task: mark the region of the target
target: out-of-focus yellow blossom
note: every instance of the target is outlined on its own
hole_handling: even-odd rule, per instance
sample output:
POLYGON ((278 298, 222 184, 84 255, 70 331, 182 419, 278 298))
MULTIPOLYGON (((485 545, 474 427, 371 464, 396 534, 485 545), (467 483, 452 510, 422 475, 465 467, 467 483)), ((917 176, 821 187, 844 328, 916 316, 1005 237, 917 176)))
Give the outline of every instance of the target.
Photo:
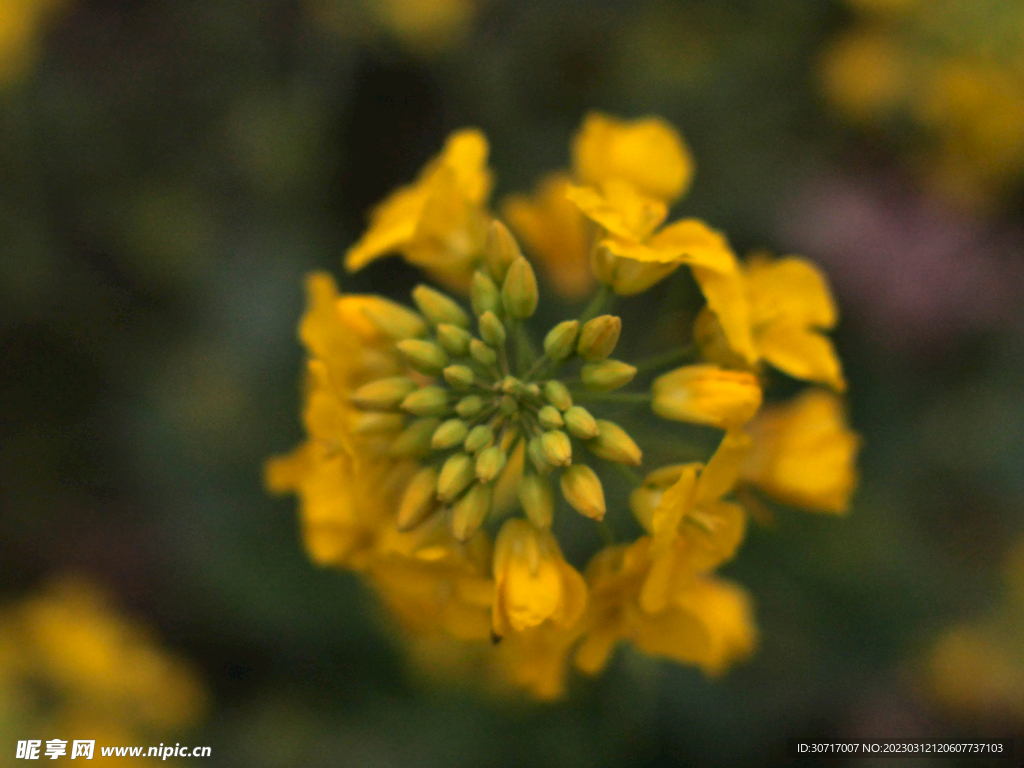
MULTIPOLYGON (((486 144, 472 133, 457 134, 414 184, 385 200, 365 238, 348 253, 351 267, 395 249, 428 268, 469 285, 469 307, 423 284, 411 291, 416 311, 381 297, 343 295, 327 275, 312 275, 299 334, 309 353, 303 413, 307 441, 289 456, 268 461, 265 477, 270 490, 297 492, 304 539, 313 562, 353 569, 372 585, 429 664, 511 684, 547 700, 564 694, 570 658, 588 673, 602 668, 616 642, 626 640, 643 652, 694 665, 713 675, 750 653, 756 641, 749 600, 741 588, 714 577, 714 570, 733 557, 745 533, 745 511, 725 497, 733 491, 751 444, 743 425, 758 424, 759 450, 797 452, 804 444, 757 418, 762 388, 751 368, 761 357, 792 373, 818 376, 821 370, 800 356, 809 345, 791 342, 835 323, 835 311, 820 275, 795 258, 741 268, 723 236, 694 219, 659 228, 667 215, 666 199, 685 190, 690 160, 677 136, 657 120, 626 124, 602 117, 589 119, 576 144, 577 178, 598 186, 575 186, 565 176, 548 178, 536 200, 512 198, 504 208, 557 275, 560 252, 592 251, 596 277, 619 293, 639 292, 686 263, 703 289, 717 342, 701 337, 705 360, 659 375, 645 391, 623 391, 697 352, 682 345, 634 365, 614 358, 624 319, 603 311, 613 292, 599 289, 579 318, 562 319, 535 340, 530 329, 542 295, 532 266, 503 222, 488 219, 484 204, 491 177, 483 168, 486 144), (637 438, 602 413, 607 402, 646 403, 663 416, 727 430, 710 460, 655 469, 631 494, 631 507, 647 533, 635 541, 591 550, 590 585, 562 554, 560 515, 579 515, 611 539, 624 511, 609 503, 607 466, 617 464, 627 478, 644 460, 642 421, 637 438), (453 666, 449 641, 466 643, 465 662, 453 666), (484 151, 455 147, 463 138, 484 151)), ((817 470, 823 456, 794 455, 783 471, 817 470)), ((680 450, 695 450, 683 424, 677 426, 680 450)), ((773 473, 756 478, 771 493, 773 473)))
POLYGON ((572 183, 569 176, 559 173, 547 175, 541 180, 532 196, 512 195, 506 198, 502 205, 503 216, 524 241, 546 274, 556 292, 570 300, 578 299, 592 292, 595 280, 589 261, 589 243, 586 220, 576 206, 565 196, 572 183))
POLYGON ((586 604, 586 587, 582 576, 564 560, 556 540, 550 531, 537 528, 527 521, 513 518, 504 523, 495 543, 494 565, 495 597, 493 612, 493 628, 496 635, 502 637, 511 631, 520 632, 549 621, 559 627, 569 627, 577 621, 586 604))
POLYGON ((856 459, 861 439, 847 425, 842 403, 836 395, 825 390, 811 389, 800 395, 794 401, 768 407, 746 426, 752 440, 752 447, 742 465, 741 480, 757 484, 768 493, 782 501, 811 510, 840 514, 848 510, 850 498, 857 484, 856 459))
POLYGON ((388 29, 414 49, 430 53, 440 51, 455 45, 467 32, 478 4, 477 0, 371 0, 371 7, 379 19, 388 29))
POLYGON ((371 215, 370 228, 346 254, 345 265, 352 272, 374 260, 393 253, 401 253, 409 262, 425 269, 436 278, 450 285, 466 286, 478 259, 482 256, 489 220, 486 208, 493 180, 487 165, 488 143, 482 133, 473 129, 465 129, 454 133, 449 137, 441 154, 427 164, 414 184, 399 189, 377 206, 371 215))
POLYGON ((651 568, 652 537, 643 536, 632 545, 606 548, 594 558, 587 571, 591 600, 584 622, 585 636, 576 655, 576 666, 586 673, 593 674, 603 669, 616 643, 626 639, 646 653, 700 666, 707 674, 719 675, 731 664, 751 653, 757 640, 749 598, 743 589, 725 580, 702 576, 675 584, 664 606, 654 613, 649 611, 641 604, 640 595, 651 568))
POLYGON ((688 148, 677 130, 665 121, 655 117, 626 121, 593 111, 587 115, 572 144, 572 160, 575 177, 584 185, 599 187, 610 181, 628 182, 641 195, 671 202, 683 195, 689 187, 693 172, 693 161, 688 148))
POLYGON ((652 406, 655 413, 665 418, 704 424, 724 429, 739 427, 751 419, 760 407, 762 398, 761 388, 755 376, 745 371, 730 371, 713 364, 702 364, 682 367, 658 377, 652 385, 652 406))
POLYGON ((752 360, 744 349, 733 344, 736 337, 748 339, 754 354, 753 361, 762 360, 795 378, 828 384, 838 391, 844 391, 846 386, 839 359, 831 342, 823 332, 834 327, 838 319, 838 313, 827 282, 821 272, 809 262, 794 255, 774 260, 755 254, 736 276, 739 298, 721 305, 723 309, 717 310, 709 303, 695 323, 695 336, 705 356, 724 365, 742 365, 742 357, 752 360), (748 326, 745 334, 741 329, 745 322, 748 326))
POLYGON ((958 202, 985 207, 998 195, 1019 186, 1024 170, 1024 57, 1018 44, 1024 32, 1024 8, 1017 3, 979 1, 966 4, 957 0, 918 0, 901 2, 880 0, 850 0, 863 17, 823 53, 821 70, 824 89, 837 108, 857 121, 905 135, 908 122, 917 127, 911 150, 917 165, 936 188, 958 202))
POLYGON ((81 578, 63 578, 21 602, 0 609, 0 716, 11 722, 0 722, 0 729, 21 734, 45 733, 58 738, 96 738, 98 743, 115 744, 159 739, 196 724, 207 709, 207 693, 189 663, 162 650, 147 629, 119 614, 101 589, 81 578), (38 698, 40 687, 48 693, 45 703, 38 698))
POLYGON ((0 0, 0 88, 24 76, 37 55, 43 28, 49 18, 65 4, 64 0, 0 0))

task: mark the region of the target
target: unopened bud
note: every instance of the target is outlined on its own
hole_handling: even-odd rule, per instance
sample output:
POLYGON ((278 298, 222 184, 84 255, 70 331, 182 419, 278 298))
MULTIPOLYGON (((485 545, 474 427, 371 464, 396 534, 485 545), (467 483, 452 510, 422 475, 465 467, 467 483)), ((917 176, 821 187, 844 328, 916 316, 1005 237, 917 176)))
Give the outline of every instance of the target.
POLYGON ((652 408, 656 414, 665 418, 694 422, 721 428, 735 428, 749 421, 757 411, 762 401, 762 392, 756 377, 749 372, 725 370, 716 365, 702 364, 681 367, 658 377, 652 384, 652 408))
POLYGON ((437 375, 448 363, 448 357, 444 350, 438 345, 432 342, 418 339, 407 339, 398 342, 396 345, 411 367, 422 373, 429 375, 437 375))
POLYGON ((563 495, 568 503, 580 513, 592 519, 599 520, 603 519, 606 511, 605 501, 602 484, 596 474, 588 465, 576 464, 565 470, 560 479, 560 484, 563 495))
POLYGON ((544 384, 544 396, 550 403, 563 412, 572 406, 573 403, 571 395, 565 384, 557 380, 550 380, 544 384))
POLYGON ((437 337, 440 344, 450 355, 457 357, 463 357, 467 355, 469 350, 469 344, 473 337, 469 332, 462 328, 452 324, 443 323, 436 326, 437 337))
POLYGON ((468 454, 460 452, 454 454, 448 458, 442 467, 437 483, 437 496, 443 501, 450 501, 458 496, 475 478, 474 461, 468 454))
POLYGON ((551 471, 552 467, 545 456, 541 437, 532 437, 527 444, 527 453, 533 465, 540 474, 547 474, 551 471))
POLYGON ((440 424, 440 420, 434 417, 425 417, 413 421, 395 438, 390 447, 389 454, 395 457, 420 456, 425 455, 430 452, 432 436, 440 424))
POLYGON ((506 311, 511 317, 519 319, 530 317, 536 309, 539 299, 536 276, 532 267, 524 257, 518 257, 509 268, 501 290, 502 302, 506 311))
POLYGON ((471 429, 465 439, 464 446, 465 450, 471 453, 477 453, 490 445, 494 439, 493 429, 489 425, 481 424, 471 429))
POLYGON ((513 416, 518 412, 519 408, 518 402, 515 397, 506 394, 502 396, 499 404, 499 408, 502 414, 506 416, 513 416))
POLYGON ((464 397, 456 404, 455 411, 461 417, 465 419, 471 418, 480 413, 484 406, 484 401, 479 395, 469 395, 464 397))
POLYGON ((466 437, 468 430, 466 423, 460 419, 449 419, 441 424, 433 433, 431 439, 431 447, 435 450, 443 450, 454 446, 462 442, 466 437))
POLYGON ((522 257, 521 251, 514 237, 504 224, 500 220, 494 219, 491 224, 487 238, 484 252, 487 264, 495 280, 500 281, 504 279, 509 268, 516 259, 522 257))
POLYGON ((483 482, 488 482, 495 479, 501 472, 504 468, 507 460, 507 455, 498 445, 493 445, 481 451, 477 458, 475 467, 477 478, 483 482))
POLYGON ((571 444, 568 436, 565 432, 558 430, 551 430, 544 433, 541 439, 541 443, 545 459, 553 466, 567 466, 571 464, 572 456, 571 444))
POLYGON ((597 437, 587 443, 588 449, 596 455, 607 460, 618 463, 639 466, 642 460, 642 452, 633 439, 621 427, 610 421, 598 419, 597 424, 599 432, 597 437))
POLYGON ((426 334, 427 328, 425 321, 415 312, 397 303, 382 298, 377 301, 366 304, 363 308, 364 315, 384 334, 395 340, 399 340, 419 337, 426 334))
POLYGON ((389 377, 370 382, 360 387, 350 395, 350 399, 357 407, 369 410, 387 410, 395 408, 411 393, 418 389, 415 381, 406 377, 389 377))
POLYGON ((473 371, 470 367, 463 365, 455 365, 446 367, 443 371, 443 375, 447 383, 456 389, 460 389, 464 390, 470 388, 474 383, 475 379, 475 375, 473 371))
POLYGON ((472 536, 479 528, 489 512, 492 496, 492 485, 477 483, 452 508, 451 529, 454 536, 459 540, 464 541, 472 536))
POLYGON ((402 498, 396 520, 399 530, 409 530, 422 522, 437 508, 436 489, 438 477, 437 471, 432 468, 424 468, 414 475, 407 488, 402 498))
POLYGON ((442 293, 425 285, 419 285, 411 291, 413 299, 422 314, 435 326, 442 323, 455 325, 464 328, 469 326, 469 316, 455 301, 442 293))
POLYGON ((605 359, 614 350, 620 335, 622 323, 620 317, 609 315, 603 315, 592 319, 583 326, 577 347, 577 351, 585 360, 593 362, 605 359))
POLYGON ((501 298, 499 290, 493 281, 482 272, 478 271, 473 274, 471 282, 471 302, 474 313, 478 317, 487 311, 499 312, 501 308, 501 298))
POLYGON ((550 484, 546 479, 534 474, 526 474, 521 481, 518 491, 518 498, 529 520, 536 526, 543 529, 549 528, 553 519, 554 505, 553 495, 550 484))
POLYGON ((579 328, 579 322, 575 320, 568 320, 560 323, 553 327, 546 335, 543 344, 545 353, 550 360, 560 361, 570 356, 574 348, 579 328))
POLYGON ((588 363, 581 368, 581 378, 585 386, 589 389, 600 391, 608 391, 616 389, 630 382, 638 370, 633 366, 618 360, 605 360, 598 362, 588 363))
POLYGON ((418 416, 442 416, 448 411, 448 391, 441 386, 429 386, 420 389, 408 395, 401 403, 401 409, 418 416))
POLYGON ((366 412, 358 415, 354 420, 352 429, 355 434, 366 435, 396 432, 402 429, 405 417, 400 413, 366 412))
POLYGON ((489 367, 493 366, 497 360, 497 356, 495 351, 481 340, 477 339, 473 339, 470 343, 469 348, 471 357, 482 365, 489 367))
POLYGON ((551 405, 546 405, 539 410, 537 414, 538 421, 544 428, 549 430, 554 429, 558 429, 564 425, 564 421, 561 413, 558 409, 551 405))
POLYGON ((479 321, 479 329, 480 335, 484 342, 493 347, 499 347, 505 343, 506 337, 506 332, 504 327, 496 315, 491 311, 487 311, 480 316, 479 321))
POLYGON ((580 406, 572 406, 565 411, 564 418, 568 431, 574 436, 584 440, 596 437, 599 433, 598 424, 592 415, 584 408, 580 406))

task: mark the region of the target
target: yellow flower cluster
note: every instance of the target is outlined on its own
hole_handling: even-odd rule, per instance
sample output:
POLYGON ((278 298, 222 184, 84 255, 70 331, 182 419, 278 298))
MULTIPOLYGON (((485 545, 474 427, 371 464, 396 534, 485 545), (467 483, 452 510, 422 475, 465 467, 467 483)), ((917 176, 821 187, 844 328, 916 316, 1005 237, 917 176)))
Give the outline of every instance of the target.
MULTIPOLYGON (((9 745, 20 738, 93 739, 99 744, 122 745, 165 739, 183 728, 195 724, 206 708, 206 692, 190 666, 160 649, 149 632, 115 612, 106 596, 90 582, 68 578, 54 583, 40 593, 0 609, 0 729, 9 745)), ((102 761, 97 749, 95 759, 102 761)))
POLYGON ((984 205, 993 196, 1019 184, 1024 168, 1024 51, 1019 43, 1024 36, 1024 5, 1003 0, 849 0, 859 13, 859 22, 827 49, 822 61, 822 75, 826 93, 837 107, 854 121, 901 130, 908 120, 922 129, 924 153, 918 158, 928 178, 942 191, 965 203, 984 205))
MULTIPOLYGON (((350 270, 395 251, 455 288, 468 286, 469 304, 424 284, 412 290, 415 310, 378 296, 341 294, 330 276, 318 272, 308 279, 309 304, 299 332, 309 354, 303 415, 308 440, 291 454, 267 462, 269 489, 298 494, 303 538, 313 562, 355 570, 372 584, 402 624, 417 637, 452 637, 473 645, 490 672, 545 699, 561 695, 570 661, 585 674, 600 671, 619 642, 717 674, 752 651, 756 636, 750 600, 743 589, 714 572, 734 556, 744 537, 747 513, 730 495, 746 486, 805 509, 844 513, 856 481, 857 438, 846 425, 838 392, 846 385, 827 331, 838 318, 825 279, 801 258, 737 260, 723 236, 695 218, 665 224, 669 202, 682 195, 693 173, 689 153, 675 129, 655 117, 628 122, 590 114, 573 144, 573 175, 543 183, 536 198, 512 198, 505 207, 554 285, 566 289, 564 265, 583 270, 600 286, 584 314, 555 324, 535 342, 529 328, 540 299, 537 276, 512 233, 486 207, 491 183, 485 138, 475 129, 456 132, 413 184, 396 191, 373 212, 369 229, 345 257, 350 270), (613 358, 624 322, 604 309, 619 296, 640 293, 685 264, 707 300, 694 326, 694 342, 637 365, 613 358), (645 478, 633 473, 645 460, 639 443, 600 409, 615 404, 647 404, 658 417, 722 429, 720 443, 707 462, 655 467, 645 478), (563 556, 567 513, 591 519, 608 542, 581 572, 563 556), (765 365, 818 385, 792 401, 762 408, 765 365), (603 488, 612 469, 632 482, 631 513, 608 505, 603 488), (671 369, 699 352, 704 360, 671 369), (614 538, 629 528, 634 532, 623 544, 614 538), (623 390, 647 379, 642 391, 623 390)), ((629 430, 643 436, 642 419, 629 430)), ((680 446, 688 431, 679 423, 680 446)))

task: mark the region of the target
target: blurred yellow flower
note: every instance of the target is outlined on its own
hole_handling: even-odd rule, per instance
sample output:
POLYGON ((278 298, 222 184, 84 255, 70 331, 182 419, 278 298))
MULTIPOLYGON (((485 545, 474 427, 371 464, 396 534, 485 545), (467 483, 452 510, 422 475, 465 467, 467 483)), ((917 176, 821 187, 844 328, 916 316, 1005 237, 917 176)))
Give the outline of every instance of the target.
POLYGON ((49 18, 64 4, 64 0, 0 0, 0 87, 23 77, 38 53, 42 28, 49 18))
POLYGON ((394 253, 401 253, 409 262, 425 269, 442 282, 465 287, 478 259, 482 256, 489 222, 486 206, 492 183, 492 176, 487 166, 488 144, 482 133, 473 129, 462 129, 449 137, 441 154, 426 165, 415 183, 397 190, 375 208, 370 217, 370 227, 360 240, 346 253, 345 264, 350 271, 356 271, 375 259, 394 253))
POLYGON ((739 427, 751 419, 760 407, 762 398, 761 388, 756 378, 748 372, 725 370, 714 364, 682 366, 659 377, 652 384, 652 407, 655 413, 664 418, 703 424, 724 429, 739 427))
POLYGON ((860 439, 847 425, 842 403, 836 395, 825 390, 810 389, 790 402, 766 408, 746 426, 753 444, 741 468, 741 480, 754 483, 779 500, 810 510, 844 514, 848 509, 850 498, 857 484, 856 460, 860 439))

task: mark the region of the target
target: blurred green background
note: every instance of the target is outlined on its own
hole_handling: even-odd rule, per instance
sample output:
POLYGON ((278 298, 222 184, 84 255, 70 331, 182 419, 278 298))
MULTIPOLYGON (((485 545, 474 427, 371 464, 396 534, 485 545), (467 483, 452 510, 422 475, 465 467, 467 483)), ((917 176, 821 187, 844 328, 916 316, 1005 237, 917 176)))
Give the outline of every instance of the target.
MULTIPOLYGON (((1024 730, 1024 611, 1005 565, 1024 536, 1024 242, 1022 174, 1010 160, 962 154, 976 126, 876 99, 852 112, 842 90, 881 83, 878 51, 839 72, 827 62, 848 36, 866 28, 935 58, 981 59, 1024 93, 1024 70, 989 39, 1008 36, 1024 52, 1024 11, 1016 0, 977 3, 974 25, 963 25, 943 1, 713 0, 288 0, 0 0, 0 587, 5 603, 31 594, 53 574, 81 573, 109 589, 123 610, 151 627, 164 646, 193 662, 212 695, 206 720, 181 740, 213 747, 204 764, 235 766, 771 765, 784 763, 787 738, 1000 737, 1024 730), (828 271, 844 315, 836 340, 848 372, 852 424, 863 435, 862 482, 848 519, 781 510, 771 527, 754 526, 739 557, 724 570, 752 591, 761 633, 760 652, 721 680, 621 651, 602 679, 574 681, 567 700, 551 705, 490 699, 463 683, 437 682, 416 673, 372 595, 349 573, 315 570, 298 539, 294 500, 269 498, 262 488, 262 462, 301 440, 298 385, 303 355, 295 336, 307 270, 331 269, 346 289, 404 296, 419 278, 404 262, 389 258, 353 276, 342 275, 340 256, 361 232, 369 207, 415 174, 453 128, 478 125, 490 138, 499 194, 529 190, 540 173, 566 166, 569 139, 591 108, 626 117, 658 114, 682 130, 698 161, 694 188, 677 209, 726 231, 738 253, 757 247, 805 254, 828 271), (959 625, 988 626, 1020 690, 942 694, 930 661, 938 637, 959 625), (958 186, 929 173, 951 152, 962 161, 958 186), (925 6, 931 26, 910 22, 897 6, 925 6)), ((991 141, 1004 148, 1024 126, 1011 122, 991 141)))

